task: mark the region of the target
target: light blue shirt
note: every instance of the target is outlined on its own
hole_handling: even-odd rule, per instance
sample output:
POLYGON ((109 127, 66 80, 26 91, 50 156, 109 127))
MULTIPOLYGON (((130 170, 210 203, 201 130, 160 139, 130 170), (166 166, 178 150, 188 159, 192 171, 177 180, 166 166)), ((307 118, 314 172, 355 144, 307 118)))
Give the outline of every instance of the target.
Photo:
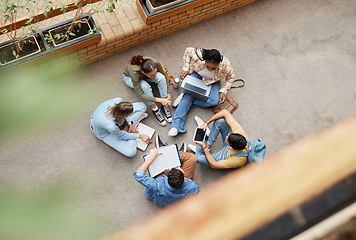
POLYGON ((157 178, 156 179, 145 175, 145 171, 141 170, 137 170, 134 174, 135 179, 141 184, 145 187, 144 194, 145 192, 145 197, 149 200, 151 200, 161 208, 166 206, 186 196, 196 194, 199 192, 199 188, 198 184, 191 180, 186 178, 184 182, 181 187, 177 188, 172 188, 168 183, 168 177, 164 175, 157 178))
MULTIPOLYGON (((94 132, 98 138, 103 139, 109 135, 110 134, 116 135, 118 137, 122 139, 129 140, 134 140, 138 138, 138 134, 134 133, 129 133, 125 131, 119 129, 119 128, 116 124, 113 117, 107 116, 106 115, 107 110, 116 104, 117 104, 124 101, 120 98, 115 98, 110 100, 109 100, 99 105, 91 117, 92 119, 92 125, 94 132)), ((131 121, 130 117, 128 117, 124 120, 129 124, 131 121)))

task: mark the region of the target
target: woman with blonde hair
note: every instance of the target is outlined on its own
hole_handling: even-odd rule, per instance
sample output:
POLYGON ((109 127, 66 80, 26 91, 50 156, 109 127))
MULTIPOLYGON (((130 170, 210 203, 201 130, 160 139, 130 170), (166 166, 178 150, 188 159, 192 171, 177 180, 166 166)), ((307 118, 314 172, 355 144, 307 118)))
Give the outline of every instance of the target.
POLYGON ((148 116, 146 112, 146 105, 142 102, 131 103, 129 102, 125 102, 120 98, 114 98, 99 105, 91 117, 91 129, 98 138, 124 155, 128 157, 133 157, 136 153, 136 139, 140 138, 141 139, 148 144, 152 141, 146 134, 139 134, 136 127, 142 119, 148 116))

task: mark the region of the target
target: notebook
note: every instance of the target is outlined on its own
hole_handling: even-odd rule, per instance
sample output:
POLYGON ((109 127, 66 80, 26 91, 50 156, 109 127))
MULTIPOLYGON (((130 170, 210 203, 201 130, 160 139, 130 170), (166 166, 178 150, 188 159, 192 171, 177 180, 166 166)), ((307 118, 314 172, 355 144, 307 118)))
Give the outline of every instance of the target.
MULTIPOLYGON (((175 144, 165 146, 161 147, 158 148, 158 152, 161 152, 162 154, 157 156, 153 162, 152 162, 148 168, 148 172, 149 176, 154 177, 158 175, 167 169, 173 168, 181 166, 181 161, 177 145, 175 144)), ((150 153, 143 155, 144 160, 145 162, 148 157, 150 153)))
MULTIPOLYGON (((137 128, 140 134, 145 134, 149 136, 152 140, 153 135, 155 131, 156 130, 140 122, 137 128)), ((138 138, 136 141, 137 148, 143 151, 145 151, 148 145, 143 140, 138 138)))

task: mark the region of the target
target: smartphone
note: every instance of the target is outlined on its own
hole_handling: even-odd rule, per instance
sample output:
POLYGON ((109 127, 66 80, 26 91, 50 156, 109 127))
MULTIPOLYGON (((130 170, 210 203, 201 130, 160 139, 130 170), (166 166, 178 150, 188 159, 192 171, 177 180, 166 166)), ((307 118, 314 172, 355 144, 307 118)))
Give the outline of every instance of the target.
POLYGON ((194 136, 193 141, 203 142, 205 138, 206 132, 207 131, 202 128, 196 128, 194 136))

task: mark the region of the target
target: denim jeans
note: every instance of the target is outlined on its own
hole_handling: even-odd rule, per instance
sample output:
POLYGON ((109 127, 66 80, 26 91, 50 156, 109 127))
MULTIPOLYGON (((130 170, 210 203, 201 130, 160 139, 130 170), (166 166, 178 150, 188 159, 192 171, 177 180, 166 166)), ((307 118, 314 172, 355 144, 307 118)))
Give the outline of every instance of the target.
MULTIPOLYGON (((156 78, 152 78, 146 77, 140 80, 140 85, 143 92, 146 95, 153 97, 153 93, 152 88, 149 83, 154 83, 157 85, 160 95, 161 98, 167 97, 167 85, 165 76, 161 73, 157 72, 156 78)), ((131 77, 130 77, 123 75, 123 79, 126 85, 133 89, 134 87, 132 82, 131 77)), ((148 101, 147 103, 148 105, 152 105, 155 103, 153 102, 148 101)))
MULTIPOLYGON (((226 142, 226 137, 232 132, 230 127, 227 123, 224 118, 221 118, 214 121, 208 140, 209 141, 205 142, 211 146, 215 143, 220 132, 222 139, 222 141, 224 145, 222 149, 219 151, 210 155, 214 156, 213 157, 215 161, 220 161, 226 159, 227 154, 230 147, 226 142)), ((198 163, 205 165, 210 165, 207 159, 206 158, 204 151, 201 147, 201 146, 197 145, 196 148, 196 154, 198 163)))
MULTIPOLYGON (((186 132, 186 128, 185 124, 186 116, 190 108, 207 107, 214 106, 218 104, 220 100, 220 96, 219 92, 220 88, 220 81, 212 84, 211 90, 209 95, 209 99, 206 101, 201 100, 190 96, 191 95, 184 94, 175 111, 173 119, 171 126, 171 128, 175 128, 180 132, 186 132)), ((202 77, 197 73, 195 72, 190 75, 197 78, 202 79, 202 77)))

